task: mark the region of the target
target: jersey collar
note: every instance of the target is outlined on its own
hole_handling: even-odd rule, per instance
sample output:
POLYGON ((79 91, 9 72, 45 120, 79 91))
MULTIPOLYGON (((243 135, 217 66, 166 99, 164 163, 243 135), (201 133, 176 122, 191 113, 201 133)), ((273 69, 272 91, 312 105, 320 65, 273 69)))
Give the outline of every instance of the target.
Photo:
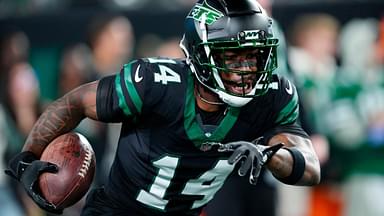
POLYGON ((195 107, 196 103, 194 93, 194 80, 193 75, 191 72, 188 77, 188 83, 186 97, 186 103, 184 111, 184 126, 187 135, 197 148, 201 149, 200 148, 203 143, 214 142, 222 142, 226 136, 237 120, 240 112, 240 108, 228 107, 228 110, 225 116, 221 121, 217 127, 213 132, 205 132, 200 126, 197 120, 195 107))

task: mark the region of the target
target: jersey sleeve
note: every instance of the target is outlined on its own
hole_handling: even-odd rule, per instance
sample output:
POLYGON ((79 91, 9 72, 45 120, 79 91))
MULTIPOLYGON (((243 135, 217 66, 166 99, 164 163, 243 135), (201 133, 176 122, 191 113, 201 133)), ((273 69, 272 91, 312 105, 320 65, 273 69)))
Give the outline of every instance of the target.
POLYGON ((279 133, 289 133, 301 136, 302 137, 309 138, 308 134, 304 131, 298 121, 299 115, 299 99, 298 94, 296 88, 292 82, 287 79, 283 78, 279 78, 279 87, 276 93, 274 103, 274 110, 276 114, 274 121, 274 127, 268 131, 266 133, 264 137, 268 140, 273 136, 279 133))
POLYGON ((97 90, 96 103, 96 108, 97 112, 98 120, 105 122, 118 122, 122 120, 120 116, 123 116, 123 110, 119 108, 118 100, 114 86, 114 84, 115 76, 109 76, 101 79, 99 82, 97 90))
POLYGON ((124 65, 120 72, 113 76, 106 77, 100 80, 97 92, 97 112, 99 120, 106 122, 120 122, 127 119, 133 119, 142 113, 144 104, 145 102, 150 103, 150 101, 144 101, 145 97, 151 89, 149 83, 153 83, 153 71, 152 74, 150 66, 141 60, 136 60, 124 65))
POLYGON ((294 123, 298 119, 299 113, 299 111, 298 94, 294 85, 287 79, 282 79, 281 78, 280 83, 281 88, 279 88, 279 89, 276 96, 275 104, 276 112, 278 113, 276 118, 275 120, 275 124, 280 125, 286 125, 294 123))

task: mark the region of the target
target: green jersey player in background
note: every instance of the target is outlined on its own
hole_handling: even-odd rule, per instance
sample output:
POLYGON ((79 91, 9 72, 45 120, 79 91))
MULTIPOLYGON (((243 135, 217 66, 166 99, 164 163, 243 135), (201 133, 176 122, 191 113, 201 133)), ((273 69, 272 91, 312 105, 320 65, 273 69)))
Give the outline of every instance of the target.
POLYGON ((320 182, 319 163, 308 136, 296 122, 299 113, 297 92, 293 84, 286 79, 271 73, 277 67, 276 50, 279 41, 272 34, 272 21, 257 2, 253 0, 199 0, 186 17, 184 35, 180 45, 186 55, 186 59, 152 58, 138 59, 124 66, 120 73, 81 86, 52 103, 40 117, 28 137, 22 152, 10 161, 7 173, 19 180, 37 204, 47 211, 60 213, 63 209, 58 209, 41 197, 35 183, 41 172, 55 172, 55 166, 38 160, 45 147, 56 137, 71 130, 85 117, 106 122, 123 122, 115 159, 110 172, 109 178, 104 187, 93 189, 88 196, 82 215, 199 215, 203 207, 210 201, 232 171, 249 179, 249 183, 256 184, 261 168, 266 167, 280 181, 293 185, 314 185, 320 182))

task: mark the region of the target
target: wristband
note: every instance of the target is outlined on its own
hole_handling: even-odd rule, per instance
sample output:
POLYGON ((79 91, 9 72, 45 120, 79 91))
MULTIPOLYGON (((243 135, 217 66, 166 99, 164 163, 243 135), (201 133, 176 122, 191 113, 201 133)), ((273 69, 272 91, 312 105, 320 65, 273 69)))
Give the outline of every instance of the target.
POLYGON ((304 174, 306 163, 305 164, 305 159, 301 152, 298 150, 294 148, 283 148, 286 149, 292 156, 293 160, 292 171, 290 175, 286 177, 282 178, 278 178, 281 182, 287 184, 291 185, 295 185, 302 177, 304 174))

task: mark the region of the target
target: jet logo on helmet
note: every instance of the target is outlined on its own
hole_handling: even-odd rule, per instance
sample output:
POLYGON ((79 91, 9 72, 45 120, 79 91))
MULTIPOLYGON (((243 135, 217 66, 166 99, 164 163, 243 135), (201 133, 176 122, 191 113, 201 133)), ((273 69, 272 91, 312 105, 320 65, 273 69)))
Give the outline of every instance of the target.
POLYGON ((204 14, 206 18, 205 20, 205 23, 209 25, 213 24, 216 21, 220 18, 224 16, 222 13, 211 6, 205 1, 201 4, 197 3, 191 11, 187 18, 192 18, 198 21, 202 21, 202 18, 204 14))
POLYGON ((243 31, 239 32, 238 36, 239 40, 251 40, 260 39, 264 39, 266 38, 265 33, 264 31, 258 30, 251 30, 247 31, 243 31))

